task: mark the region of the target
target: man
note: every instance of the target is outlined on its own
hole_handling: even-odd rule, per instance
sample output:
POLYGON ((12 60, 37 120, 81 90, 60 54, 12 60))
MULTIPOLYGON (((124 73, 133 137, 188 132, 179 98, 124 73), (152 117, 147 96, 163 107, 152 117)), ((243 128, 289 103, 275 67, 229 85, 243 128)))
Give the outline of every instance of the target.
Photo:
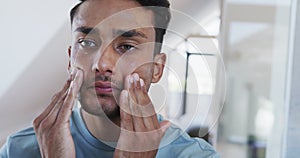
POLYGON ((154 108, 147 93, 151 84, 159 81, 163 73, 166 56, 160 52, 162 40, 170 18, 169 8, 169 2, 165 0, 85 0, 76 5, 71 11, 72 37, 72 43, 69 49, 70 63, 70 76, 62 90, 53 96, 49 105, 33 122, 33 128, 29 128, 10 136, 0 152, 1 158, 14 157, 30 158, 34 157, 55 158, 88 157, 141 157, 145 158, 156 157, 219 157, 212 147, 201 139, 193 139, 174 125, 156 115, 154 108), (73 108, 75 104, 80 104, 80 108, 73 108))

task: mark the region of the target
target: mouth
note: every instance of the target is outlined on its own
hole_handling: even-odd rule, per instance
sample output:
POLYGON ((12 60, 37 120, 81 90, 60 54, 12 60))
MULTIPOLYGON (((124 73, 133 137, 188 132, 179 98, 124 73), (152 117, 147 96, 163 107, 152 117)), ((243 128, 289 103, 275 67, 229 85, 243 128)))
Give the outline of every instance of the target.
POLYGON ((110 94, 112 93, 112 86, 110 82, 96 81, 94 84, 94 88, 97 95, 110 94))
POLYGON ((121 89, 112 82, 98 81, 97 80, 94 84, 93 88, 94 88, 97 95, 111 94, 114 92, 112 91, 118 90, 118 91, 121 89))

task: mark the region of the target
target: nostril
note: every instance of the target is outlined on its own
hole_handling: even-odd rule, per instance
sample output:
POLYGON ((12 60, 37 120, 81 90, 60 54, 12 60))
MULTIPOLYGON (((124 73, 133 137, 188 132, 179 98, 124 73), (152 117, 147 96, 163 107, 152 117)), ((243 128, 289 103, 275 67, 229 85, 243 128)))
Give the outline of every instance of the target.
POLYGON ((107 70, 107 72, 112 73, 112 70, 107 70))
POLYGON ((98 66, 98 64, 93 64, 92 69, 92 71, 96 72, 100 72, 98 66))

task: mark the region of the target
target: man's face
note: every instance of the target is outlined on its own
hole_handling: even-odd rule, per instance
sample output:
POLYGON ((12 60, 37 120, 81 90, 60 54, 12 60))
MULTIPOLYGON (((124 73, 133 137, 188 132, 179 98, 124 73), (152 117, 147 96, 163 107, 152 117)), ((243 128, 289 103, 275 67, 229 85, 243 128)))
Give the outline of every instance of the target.
MULTIPOLYGON (((101 115, 104 113, 110 117, 115 117, 119 115, 118 103, 119 94, 123 87, 124 80, 127 75, 136 72, 145 82, 147 88, 149 88, 151 82, 157 82, 162 74, 154 75, 152 71, 157 69, 157 64, 153 64, 154 60, 164 60, 164 55, 160 54, 155 57, 153 53, 155 45, 155 31, 153 27, 153 15, 152 11, 141 7, 138 3, 134 1, 114 0, 88 0, 80 6, 74 18, 72 26, 72 38, 71 61, 71 66, 81 68, 84 73, 84 81, 80 93, 80 101, 84 110, 92 114, 101 115), (138 10, 132 8, 140 7, 138 10), (125 9, 131 9, 125 11, 125 9)), ((160 70, 164 67, 158 67, 160 70)))

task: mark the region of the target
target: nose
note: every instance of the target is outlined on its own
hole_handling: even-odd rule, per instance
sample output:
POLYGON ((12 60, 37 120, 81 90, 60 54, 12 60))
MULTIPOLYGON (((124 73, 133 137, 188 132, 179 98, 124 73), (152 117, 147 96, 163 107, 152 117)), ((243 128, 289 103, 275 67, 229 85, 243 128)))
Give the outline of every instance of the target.
POLYGON ((118 55, 114 50, 112 46, 109 46, 104 49, 100 49, 98 53, 97 54, 92 67, 92 70, 97 73, 100 73, 101 75, 110 76, 113 74, 116 62, 117 62, 118 56, 118 55))

